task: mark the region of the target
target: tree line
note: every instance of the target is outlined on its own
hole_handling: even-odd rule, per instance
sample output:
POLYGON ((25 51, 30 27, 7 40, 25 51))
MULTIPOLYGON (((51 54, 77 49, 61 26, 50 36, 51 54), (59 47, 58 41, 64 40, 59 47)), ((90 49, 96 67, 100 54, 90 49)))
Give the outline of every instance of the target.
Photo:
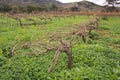
POLYGON ((33 4, 27 5, 23 5, 13 6, 6 4, 0 4, 0 12, 8 12, 12 11, 13 12, 26 12, 30 13, 34 11, 55 11, 59 9, 59 10, 63 7, 59 7, 54 4, 49 5, 51 6, 43 5, 31 5, 33 4))
POLYGON ((105 8, 107 12, 120 11, 115 7, 119 7, 120 9, 120 0, 106 0, 105 5, 106 3, 105 8))
MULTIPOLYGON (((11 12, 9 11, 16 12, 25 12, 32 13, 30 12, 35 12, 39 11, 37 12, 48 11, 64 11, 62 10, 71 11, 79 11, 78 7, 75 6, 68 8, 61 7, 56 5, 57 4, 45 5, 33 5, 31 4, 27 5, 23 5, 13 6, 5 4, 0 4, 0 12, 11 12)), ((103 8, 106 9, 103 11, 109 12, 118 11, 120 10, 115 7, 120 7, 120 0, 106 0, 105 5, 103 8)))

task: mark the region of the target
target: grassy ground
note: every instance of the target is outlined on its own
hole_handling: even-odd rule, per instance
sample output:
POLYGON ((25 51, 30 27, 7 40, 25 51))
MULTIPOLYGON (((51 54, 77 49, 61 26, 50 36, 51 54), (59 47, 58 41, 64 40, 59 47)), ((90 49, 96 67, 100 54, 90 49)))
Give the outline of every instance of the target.
MULTIPOLYGON (((62 27, 68 26, 79 23, 85 22, 88 18, 89 17, 83 16, 76 16, 76 19, 70 18, 63 19, 62 17, 59 21, 59 18, 54 18, 53 21, 48 20, 46 25, 45 23, 44 25, 44 22, 42 21, 37 21, 37 18, 36 21, 42 24, 38 25, 35 26, 33 25, 24 26, 24 28, 22 28, 15 23, 18 23, 14 20, 10 18, 11 19, 8 19, 4 18, 0 20, 0 25, 1 23, 0 28, 0 48, 4 48, 4 47, 8 46, 8 47, 15 44, 17 41, 17 43, 21 42, 30 41, 37 40, 42 37, 44 37, 41 35, 46 34, 49 32, 52 32, 62 27)), ((24 21, 21 23, 29 23, 31 24, 32 22, 22 20, 24 21)))
MULTIPOLYGON (((82 43, 84 42, 80 39, 77 43, 77 44, 72 47, 73 63, 72 69, 71 70, 67 69, 66 62, 67 64, 67 57, 65 53, 60 54, 59 60, 58 61, 53 69, 51 73, 48 74, 47 71, 52 60, 54 53, 54 51, 48 52, 48 54, 38 55, 26 55, 22 56, 18 55, 8 58, 10 51, 9 53, 10 48, 14 46, 15 44, 16 43, 37 41, 41 38, 45 38, 44 35, 45 34, 53 32, 53 34, 57 30, 62 29, 63 32, 67 32, 65 31, 70 29, 68 28, 72 26, 70 25, 81 23, 86 21, 90 18, 89 17, 83 16, 79 16, 75 19, 71 18, 67 18, 66 20, 62 19, 59 21, 56 17, 54 21, 49 21, 49 23, 35 26, 33 25, 24 26, 27 28, 23 28, 23 29, 18 26, 12 26, 13 24, 10 26, 11 23, 2 25, 2 24, 4 20, 0 20, 1 23, 0 32, 0 80, 51 80, 119 80, 120 78, 120 27, 120 19, 117 17, 109 17, 108 20, 101 20, 100 22, 100 26, 99 30, 91 32, 94 36, 94 40, 87 38, 87 43, 82 43)), ((17 54, 26 54, 27 52, 28 51, 22 50, 17 54)), ((13 20, 11 20, 11 22, 16 22, 13 20)))

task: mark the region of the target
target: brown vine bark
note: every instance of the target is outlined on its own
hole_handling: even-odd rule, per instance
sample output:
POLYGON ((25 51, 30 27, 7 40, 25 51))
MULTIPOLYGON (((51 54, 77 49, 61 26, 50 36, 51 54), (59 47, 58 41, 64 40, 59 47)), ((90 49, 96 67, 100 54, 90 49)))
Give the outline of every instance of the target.
POLYGON ((65 52, 66 53, 68 58, 68 62, 67 65, 68 69, 71 69, 72 65, 72 53, 69 46, 68 46, 67 42, 65 42, 61 41, 60 44, 59 44, 54 56, 54 57, 50 66, 48 70, 48 72, 49 74, 57 61, 60 53, 63 52, 65 52))

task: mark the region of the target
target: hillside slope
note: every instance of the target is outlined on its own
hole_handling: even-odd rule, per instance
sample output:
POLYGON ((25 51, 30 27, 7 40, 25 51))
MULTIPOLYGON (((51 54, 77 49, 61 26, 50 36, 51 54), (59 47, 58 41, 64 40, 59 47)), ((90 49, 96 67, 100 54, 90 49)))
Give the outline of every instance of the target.
POLYGON ((69 3, 62 3, 56 0, 8 0, 10 1, 6 0, 0 0, 0 3, 4 4, 15 5, 29 5, 30 4, 39 5, 43 4, 41 5, 46 4, 47 5, 52 4, 56 4, 57 6, 61 6, 67 8, 74 7, 78 7, 79 11, 102 11, 103 9, 103 7, 92 2, 86 1, 75 2, 69 3))
POLYGON ((32 4, 30 3, 35 4, 48 4, 53 3, 58 5, 63 4, 61 2, 54 0, 8 0, 10 1, 6 0, 0 0, 0 3, 7 4, 13 4, 11 5, 20 4, 32 4))
POLYGON ((79 1, 81 2, 68 3, 65 4, 65 7, 69 8, 72 7, 76 7, 80 10, 78 11, 101 11, 103 8, 103 6, 98 5, 92 2, 86 1, 79 1))

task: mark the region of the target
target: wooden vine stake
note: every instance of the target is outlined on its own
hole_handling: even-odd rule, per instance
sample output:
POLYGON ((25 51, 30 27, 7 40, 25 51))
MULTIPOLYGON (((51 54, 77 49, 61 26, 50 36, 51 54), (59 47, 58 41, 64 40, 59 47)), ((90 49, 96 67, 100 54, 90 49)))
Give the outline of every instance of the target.
POLYGON ((68 46, 67 42, 60 41, 59 45, 58 46, 56 50, 55 48, 56 51, 54 57, 50 66, 48 70, 48 72, 49 74, 57 61, 60 53, 63 52, 65 52, 67 54, 68 60, 68 64, 67 65, 69 69, 71 69, 72 63, 72 53, 69 46, 68 46))

